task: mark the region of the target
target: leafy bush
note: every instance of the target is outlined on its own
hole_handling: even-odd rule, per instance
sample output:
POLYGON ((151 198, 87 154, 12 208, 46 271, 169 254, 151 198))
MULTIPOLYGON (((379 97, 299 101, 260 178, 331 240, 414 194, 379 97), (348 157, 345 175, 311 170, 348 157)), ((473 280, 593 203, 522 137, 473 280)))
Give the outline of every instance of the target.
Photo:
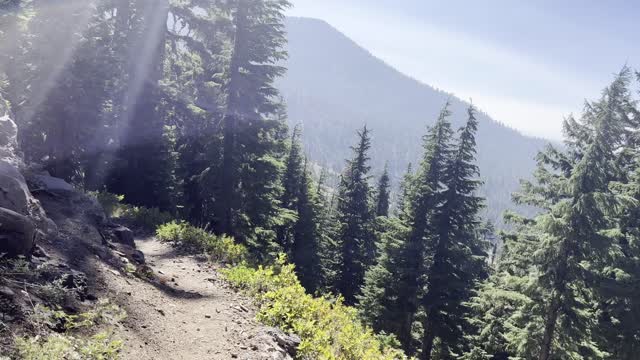
POLYGON ((66 333, 58 334, 49 334, 44 336, 22 337, 15 338, 15 345, 20 359, 31 360, 72 359, 106 360, 118 359, 123 345, 122 341, 114 338, 112 327, 122 321, 126 316, 125 312, 115 305, 106 302, 102 302, 90 311, 76 315, 68 314, 63 311, 51 309, 41 305, 36 305, 30 317, 30 321, 36 330, 42 333, 49 328, 58 328, 57 324, 61 324, 66 333), (110 326, 107 330, 101 331, 91 336, 85 335, 86 331, 102 325, 110 326), (85 331, 82 334, 78 333, 81 329, 85 331))
POLYGON ((96 307, 89 311, 78 314, 69 314, 60 310, 54 310, 42 305, 36 305, 30 317, 30 321, 38 328, 55 328, 57 323, 61 323, 66 331, 75 330, 85 328, 89 328, 100 325, 106 325, 113 326, 123 321, 126 317, 126 313, 119 307, 106 301, 101 301, 96 307))
POLYGON ((161 211, 157 208, 135 207, 136 206, 123 205, 119 218, 136 227, 149 231, 153 231, 157 227, 172 220, 174 218, 171 214, 161 211))
POLYGON ((392 346, 394 342, 389 340, 389 336, 378 336, 360 322, 356 310, 343 304, 340 298, 321 297, 315 298, 305 292, 294 272, 294 266, 286 263, 282 255, 274 266, 262 267, 253 269, 245 265, 223 270, 226 279, 235 286, 246 291, 255 298, 260 306, 258 319, 265 324, 295 333, 301 337, 302 341, 298 350, 299 357, 305 359, 340 359, 349 360, 372 359, 405 359, 403 353, 392 346))
POLYGON ((42 338, 37 337, 16 339, 16 346, 21 359, 28 360, 78 359, 103 360, 119 359, 119 353, 123 345, 122 341, 112 339, 112 334, 108 332, 101 332, 87 339, 85 339, 63 334, 52 334, 42 338))
POLYGON ((174 219, 171 214, 161 211, 157 208, 149 208, 130 205, 122 202, 125 200, 124 195, 118 195, 103 191, 89 192, 100 204, 108 217, 122 220, 131 225, 148 231, 152 231, 158 226, 174 219))
POLYGON ((106 215, 110 217, 116 216, 119 211, 123 206, 122 201, 124 201, 124 196, 110 193, 106 191, 96 191, 88 193, 92 196, 97 200, 104 210, 106 215))
POLYGON ((156 235, 159 240, 173 243, 175 246, 179 246, 190 251, 206 253, 215 260, 235 264, 239 263, 246 259, 247 255, 247 250, 243 245, 234 243, 233 238, 225 236, 218 236, 209 232, 204 229, 192 226, 185 222, 179 222, 173 221, 157 227, 156 235))

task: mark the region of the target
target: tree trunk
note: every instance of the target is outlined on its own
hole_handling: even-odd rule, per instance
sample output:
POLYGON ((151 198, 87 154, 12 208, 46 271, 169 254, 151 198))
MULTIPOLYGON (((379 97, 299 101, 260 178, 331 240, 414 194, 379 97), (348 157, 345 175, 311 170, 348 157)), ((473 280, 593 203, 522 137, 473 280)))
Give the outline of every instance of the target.
POLYGON ((412 345, 413 342, 412 333, 411 331, 414 318, 414 311, 405 311, 404 317, 401 321, 400 328, 398 334, 398 339, 403 346, 406 353, 412 353, 414 349, 412 345))
POLYGON ((555 332, 560 305, 560 295, 555 293, 547 311, 545 322, 544 332, 539 356, 537 360, 548 360, 551 358, 551 354, 552 344, 555 332))
POLYGON ((236 146, 236 138, 238 131, 238 122, 242 121, 243 109, 240 109, 239 100, 241 95, 239 87, 241 62, 240 55, 245 42, 243 31, 247 18, 247 10, 243 0, 239 0, 237 6, 234 18, 235 33, 234 38, 234 47, 230 65, 227 89, 227 101, 223 124, 223 154, 221 174, 220 203, 218 212, 219 232, 230 235, 235 236, 233 216, 236 204, 238 176, 236 146))
POLYGON ((552 298, 547 309, 546 314, 544 330, 540 352, 537 360, 549 360, 551 356, 553 340, 560 309, 562 304, 561 299, 562 294, 565 288, 565 282, 567 270, 567 260, 569 257, 569 252, 571 247, 566 240, 561 243, 560 252, 559 265, 555 273, 555 280, 553 284, 553 289, 552 298))
POLYGON ((435 338, 435 321, 431 315, 433 313, 430 311, 428 311, 427 314, 424 327, 424 333, 422 345, 422 351, 420 357, 421 360, 430 360, 435 338))
POLYGON ((223 156, 221 176, 220 210, 218 215, 219 229, 220 233, 230 235, 234 235, 233 230, 233 207, 234 209, 237 176, 235 163, 235 149, 236 119, 230 114, 226 114, 224 118, 224 127, 223 134, 224 138, 223 145, 223 156))

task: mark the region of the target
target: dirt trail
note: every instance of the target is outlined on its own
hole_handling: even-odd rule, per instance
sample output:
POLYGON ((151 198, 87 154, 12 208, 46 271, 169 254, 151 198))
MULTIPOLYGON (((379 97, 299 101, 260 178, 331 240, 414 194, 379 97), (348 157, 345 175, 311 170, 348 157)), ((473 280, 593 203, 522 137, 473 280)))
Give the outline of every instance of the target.
POLYGON ((125 342, 126 348, 123 354, 123 359, 281 359, 290 358, 276 345, 265 344, 263 340, 265 328, 255 322, 255 312, 249 301, 228 288, 212 266, 192 256, 180 255, 171 247, 152 238, 136 240, 137 247, 145 254, 147 262, 161 281, 152 283, 137 278, 127 277, 106 266, 102 270, 108 296, 126 309, 129 317, 119 335, 125 342))
POLYGON ((47 212, 55 222, 60 232, 59 236, 42 242, 42 247, 50 254, 52 263, 60 263, 86 274, 89 290, 99 298, 106 298, 124 308, 128 315, 123 327, 118 329, 116 335, 124 341, 123 359, 145 360, 182 359, 194 360, 207 359, 281 360, 291 359, 299 340, 276 329, 265 327, 255 321, 255 309, 250 300, 230 289, 212 264, 197 256, 182 254, 170 245, 163 243, 152 237, 135 240, 136 248, 144 254, 146 265, 154 272, 152 277, 140 277, 123 273, 123 269, 135 267, 125 265, 133 261, 133 249, 127 245, 117 244, 94 223, 105 223, 102 210, 95 202, 79 192, 59 194, 43 194, 39 199, 47 212))

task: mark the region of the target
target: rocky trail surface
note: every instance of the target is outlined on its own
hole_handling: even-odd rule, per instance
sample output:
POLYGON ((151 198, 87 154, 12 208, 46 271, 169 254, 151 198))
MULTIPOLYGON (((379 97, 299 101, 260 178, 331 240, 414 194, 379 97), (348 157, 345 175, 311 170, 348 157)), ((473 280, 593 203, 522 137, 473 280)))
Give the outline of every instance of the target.
POLYGON ((40 245, 46 256, 40 260, 67 269, 85 285, 82 298, 90 302, 107 299, 126 311, 127 317, 116 330, 116 337, 125 342, 120 358, 137 360, 212 359, 276 360, 293 359, 299 341, 298 337, 288 335, 277 329, 264 326, 255 320, 256 309, 251 300, 230 288, 218 271, 220 265, 209 262, 204 256, 187 254, 153 237, 134 237, 132 231, 104 218, 104 213, 94 200, 77 191, 48 191, 37 196, 59 231, 58 235, 42 241, 40 245))
POLYGON ((156 275, 156 280, 151 282, 137 278, 127 277, 105 266, 102 270, 107 296, 122 306, 129 315, 119 335, 125 341, 126 347, 123 357, 129 359, 279 359, 291 358, 286 350, 288 337, 274 329, 266 328, 255 321, 255 311, 249 301, 228 288, 212 265, 195 256, 178 254, 174 248, 153 238, 136 240, 137 247, 145 254, 147 264, 156 275))

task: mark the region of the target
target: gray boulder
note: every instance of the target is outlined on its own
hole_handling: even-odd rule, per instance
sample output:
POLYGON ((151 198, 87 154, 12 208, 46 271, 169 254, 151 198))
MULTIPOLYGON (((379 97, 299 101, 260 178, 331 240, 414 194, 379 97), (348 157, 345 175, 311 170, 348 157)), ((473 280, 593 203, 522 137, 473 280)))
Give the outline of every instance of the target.
POLYGON ((145 256, 143 252, 139 250, 134 250, 131 255, 132 259, 138 263, 139 264, 144 264, 145 262, 145 256))
POLYGON ((121 244, 128 245, 134 248, 135 248, 134 234, 133 233, 129 228, 122 226, 120 226, 113 230, 114 237, 114 241, 121 244))
POLYGON ((25 179, 15 166, 5 161, 0 161, 0 207, 8 209, 24 215, 30 215, 30 207, 35 200, 32 196, 26 183, 25 179))
POLYGON ((21 255, 29 256, 34 246, 36 234, 36 228, 34 223, 26 216, 5 208, 0 208, 0 253, 13 257, 21 255))
POLYGON ((53 222, 48 218, 39 201, 33 197, 28 187, 26 180, 18 168, 11 163, 0 160, 0 208, 5 208, 23 215, 30 217, 40 231, 49 236, 54 236, 57 232, 57 228, 53 222))
POLYGON ((241 357, 248 360, 291 360, 295 358, 297 353, 297 347, 299 346, 301 339, 296 335, 289 335, 276 328, 271 327, 267 327, 259 330, 251 340, 250 343, 250 347, 254 352, 252 356, 241 357))
POLYGON ((34 175, 29 178, 30 183, 33 183, 33 186, 40 190, 44 190, 54 192, 74 192, 75 188, 71 185, 62 179, 54 177, 47 175, 39 174, 41 175, 34 175))
POLYGON ((17 138, 18 130, 16 125, 12 120, 3 100, 0 97, 0 253, 6 253, 12 256, 21 255, 28 256, 33 248, 37 234, 52 235, 57 232, 57 226, 47 217, 38 200, 33 197, 22 173, 26 168, 18 149, 17 138))

